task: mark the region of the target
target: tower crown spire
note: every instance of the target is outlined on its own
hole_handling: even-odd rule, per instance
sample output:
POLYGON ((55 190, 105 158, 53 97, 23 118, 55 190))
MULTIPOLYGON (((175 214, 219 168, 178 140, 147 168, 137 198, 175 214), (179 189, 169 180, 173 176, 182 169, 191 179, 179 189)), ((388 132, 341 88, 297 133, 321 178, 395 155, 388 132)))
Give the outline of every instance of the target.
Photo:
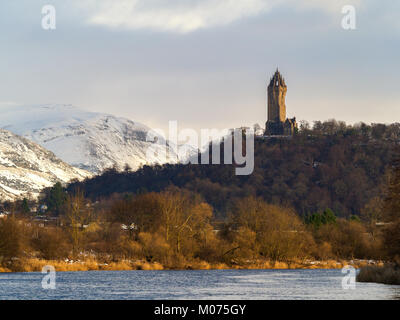
POLYGON ((285 81, 283 77, 280 73, 277 66, 277 68, 273 76, 270 81, 269 87, 286 87, 286 85, 285 81))

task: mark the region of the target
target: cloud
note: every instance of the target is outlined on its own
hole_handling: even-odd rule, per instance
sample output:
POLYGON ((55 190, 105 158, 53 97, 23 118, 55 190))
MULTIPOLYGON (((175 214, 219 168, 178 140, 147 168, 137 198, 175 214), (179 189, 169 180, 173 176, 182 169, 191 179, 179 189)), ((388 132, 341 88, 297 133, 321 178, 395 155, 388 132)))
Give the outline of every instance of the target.
POLYGON ((102 1, 86 1, 86 8, 92 11, 87 21, 91 24, 108 26, 113 28, 136 29, 151 29, 163 31, 172 31, 181 33, 185 33, 200 29, 229 24, 234 21, 246 17, 256 15, 267 10, 271 7, 271 1, 257 0, 227 0, 179 1, 130 0, 114 1, 104 0, 102 1))
POLYGON ((14 101, 0 101, 0 106, 16 106, 20 104, 14 101))
MULTIPOLYGON (((166 31, 182 33, 186 33, 201 29, 227 25, 237 20, 261 14, 269 11, 274 7, 282 5, 287 5, 293 8, 302 9, 320 9, 327 12, 334 12, 339 13, 343 5, 347 4, 348 0, 237 0, 123 0, 116 1, 112 0, 81 0, 79 5, 88 11, 88 16, 87 21, 89 24, 106 26, 111 28, 132 30, 143 29, 150 29, 160 31, 166 31)), ((358 3, 360 0, 353 0, 353 3, 358 3)))
POLYGON ((319 9, 331 13, 336 14, 340 14, 343 6, 348 5, 352 5, 358 7, 361 0, 290 0, 288 1, 282 0, 282 2, 290 2, 292 5, 302 9, 319 9))

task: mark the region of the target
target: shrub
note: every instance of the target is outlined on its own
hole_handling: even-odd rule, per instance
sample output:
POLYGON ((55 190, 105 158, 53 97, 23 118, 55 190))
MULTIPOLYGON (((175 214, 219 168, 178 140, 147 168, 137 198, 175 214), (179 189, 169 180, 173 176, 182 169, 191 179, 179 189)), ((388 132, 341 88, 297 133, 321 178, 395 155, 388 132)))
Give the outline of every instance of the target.
POLYGON ((37 237, 32 240, 32 244, 34 248, 40 252, 41 257, 48 260, 64 258, 68 256, 72 246, 69 245, 68 239, 62 229, 48 228, 39 228, 37 231, 37 237))
POLYGON ((387 251, 388 256, 393 260, 396 256, 400 256, 400 219, 392 223, 385 228, 384 237, 384 244, 387 251))
POLYGON ((335 225, 322 225, 314 234, 315 238, 318 244, 325 243, 323 242, 329 243, 332 249, 332 252, 336 258, 369 258, 373 255, 376 255, 376 251, 380 251, 380 244, 379 240, 373 239, 366 231, 365 227, 360 222, 354 221, 350 221, 343 219, 339 219, 335 225))
POLYGON ((23 237, 24 233, 22 230, 22 221, 18 221, 12 217, 7 219, 0 219, 0 264, 2 259, 9 259, 13 257, 19 257, 22 253, 24 243, 23 242, 23 237))
POLYGON ((400 285, 400 269, 396 268, 392 265, 387 265, 382 267, 374 266, 369 266, 361 268, 360 272, 357 276, 357 282, 371 282, 387 284, 396 285, 400 285))
POLYGON ((169 245, 161 235, 155 234, 145 233, 143 232, 139 234, 139 242, 143 249, 143 256, 149 261, 156 261, 162 264, 166 264, 171 263, 169 259, 172 255, 172 251, 169 245))
POLYGON ((236 242, 240 242, 242 247, 250 253, 249 247, 258 255, 265 258, 282 261, 300 258, 303 258, 309 255, 311 247, 314 245, 314 241, 302 222, 296 214, 292 210, 274 205, 270 205, 258 198, 251 197, 240 199, 235 205, 233 212, 232 223, 237 226, 239 231, 236 237, 236 242), (242 233, 246 231, 247 236, 242 238, 242 233), (254 236, 250 236, 251 232, 255 232, 255 241, 254 236), (246 244, 246 238, 248 239, 246 244))

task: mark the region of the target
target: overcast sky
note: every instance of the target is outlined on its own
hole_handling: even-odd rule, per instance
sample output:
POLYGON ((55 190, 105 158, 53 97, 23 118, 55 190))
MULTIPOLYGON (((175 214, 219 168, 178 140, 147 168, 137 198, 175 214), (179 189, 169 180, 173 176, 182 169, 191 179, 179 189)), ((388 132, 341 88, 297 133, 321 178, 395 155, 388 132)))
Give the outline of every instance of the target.
POLYGON ((259 123, 263 126, 266 119, 266 84, 278 66, 288 84, 287 103, 288 116, 310 121, 334 118, 348 122, 395 122, 400 120, 400 0, 143 0, 5 0, 0 2, 0 104, 35 104, 60 103, 73 104, 88 110, 115 114, 155 127, 166 128, 169 120, 178 120, 180 128, 228 128, 259 123), (357 8, 357 30, 345 30, 341 27, 342 7, 347 3, 357 8), (57 29, 49 31, 41 28, 42 8, 46 3, 56 7, 57 29))

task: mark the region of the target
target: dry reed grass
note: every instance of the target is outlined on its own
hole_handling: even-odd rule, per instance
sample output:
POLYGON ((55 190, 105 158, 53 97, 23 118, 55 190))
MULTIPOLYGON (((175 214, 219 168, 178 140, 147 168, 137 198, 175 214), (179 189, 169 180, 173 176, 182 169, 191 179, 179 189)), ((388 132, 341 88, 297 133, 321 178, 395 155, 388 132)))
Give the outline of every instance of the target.
MULTIPOLYGON (((347 265, 364 270, 362 276, 367 275, 371 272, 369 268, 371 264, 369 261, 338 261, 334 260, 318 261, 305 261, 301 260, 286 262, 280 261, 258 260, 242 262, 235 265, 229 265, 222 263, 211 264, 207 262, 198 260, 186 263, 180 267, 168 266, 167 268, 158 262, 149 262, 142 260, 138 260, 134 261, 128 260, 115 261, 106 263, 99 262, 92 258, 87 258, 81 261, 59 260, 47 260, 35 258, 28 258, 15 261, 12 264, 0 267, 0 272, 41 272, 42 268, 47 265, 53 265, 57 271, 90 271, 103 270, 114 271, 137 270, 153 270, 176 269, 204 270, 233 269, 340 269, 347 265)), ((383 262, 372 262, 376 266, 383 266, 383 262)), ((385 277, 391 279, 391 275, 385 272, 385 277)))

